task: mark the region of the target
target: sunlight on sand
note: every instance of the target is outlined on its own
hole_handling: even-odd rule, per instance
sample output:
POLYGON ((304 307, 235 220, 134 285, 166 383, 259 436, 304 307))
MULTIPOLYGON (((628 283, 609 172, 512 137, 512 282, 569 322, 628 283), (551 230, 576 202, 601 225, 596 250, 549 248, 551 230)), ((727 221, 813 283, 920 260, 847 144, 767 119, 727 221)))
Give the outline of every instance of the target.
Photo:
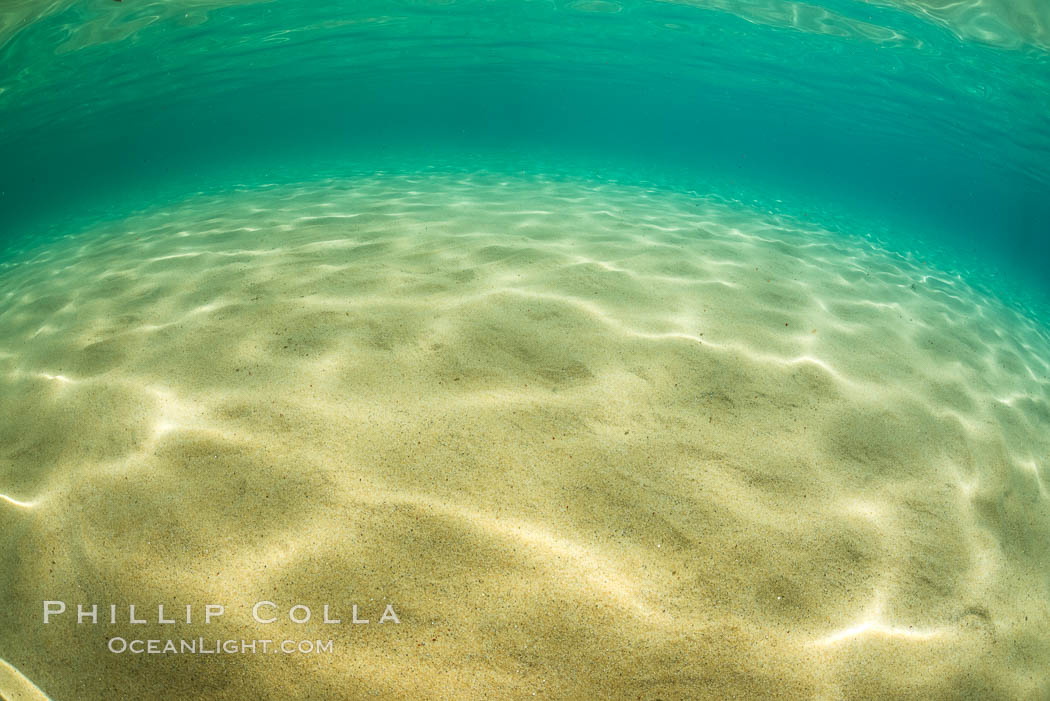
POLYGON ((875 621, 866 621, 816 641, 815 645, 828 646, 841 642, 866 636, 875 635, 914 641, 924 641, 943 635, 942 631, 918 631, 913 629, 888 626, 875 621))
POLYGON ((15 668, 0 658, 0 693, 3 693, 5 701, 51 701, 48 696, 39 689, 15 668))
POLYGON ((21 501, 0 493, 0 500, 17 507, 25 509, 30 509, 36 506, 36 502, 31 502, 21 501))
POLYGON ((560 178, 436 174, 374 177, 202 195, 24 252, 0 271, 0 654, 57 699, 110 699, 116 687, 145 698, 444 697, 514 698, 1029 698, 1047 694, 1050 682, 1050 511, 1045 488, 1050 450, 1050 341, 1044 328, 950 276, 870 243, 697 195, 560 178), (105 651, 108 637, 129 634, 121 626, 40 625, 41 600, 149 605, 224 602, 231 613, 211 626, 143 624, 136 637, 332 638, 331 657, 244 656, 129 659, 105 651), (243 613, 258 600, 361 608, 375 619, 386 602, 396 605, 401 625, 300 626, 283 619, 261 630, 243 613))

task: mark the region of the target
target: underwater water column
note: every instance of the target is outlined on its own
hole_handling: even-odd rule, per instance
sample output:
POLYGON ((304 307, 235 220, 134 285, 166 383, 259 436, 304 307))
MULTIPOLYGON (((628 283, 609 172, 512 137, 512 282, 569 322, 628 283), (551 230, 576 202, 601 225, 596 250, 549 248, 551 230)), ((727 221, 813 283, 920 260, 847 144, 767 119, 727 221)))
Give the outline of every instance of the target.
POLYGON ((1050 10, 1037 0, 419 0, 295 3, 258 0, 13 0, 0 9, 0 699, 85 699, 1034 699, 1050 697, 1050 275, 1050 10))

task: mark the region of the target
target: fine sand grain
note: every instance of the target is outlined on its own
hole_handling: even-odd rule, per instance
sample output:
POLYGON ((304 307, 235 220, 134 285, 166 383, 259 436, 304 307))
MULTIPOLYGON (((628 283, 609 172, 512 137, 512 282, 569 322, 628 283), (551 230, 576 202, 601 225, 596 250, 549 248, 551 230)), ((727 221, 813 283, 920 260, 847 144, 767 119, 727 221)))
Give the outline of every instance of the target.
POLYGON ((53 699, 523 698, 728 699, 1018 699, 1050 695, 1050 513, 1050 341, 1039 327, 955 279, 866 243, 697 196, 556 178, 431 174, 260 188, 194 199, 25 252, 0 270, 0 659, 0 694, 17 698, 37 687, 53 699), (112 638, 332 639, 331 655, 116 655, 106 650, 112 638), (76 625, 71 613, 43 626, 42 601, 124 606, 119 624, 76 625), (159 625, 155 609, 225 603, 226 615, 210 624, 159 625), (254 624, 249 607, 262 599, 279 604, 278 623, 254 624), (310 606, 314 620, 296 626, 285 615, 294 603, 310 606), (126 605, 153 612, 147 625, 129 625, 126 605), (388 602, 402 623, 377 624, 388 602), (344 624, 320 623, 324 603, 344 624), (369 625, 349 624, 355 603, 369 625))

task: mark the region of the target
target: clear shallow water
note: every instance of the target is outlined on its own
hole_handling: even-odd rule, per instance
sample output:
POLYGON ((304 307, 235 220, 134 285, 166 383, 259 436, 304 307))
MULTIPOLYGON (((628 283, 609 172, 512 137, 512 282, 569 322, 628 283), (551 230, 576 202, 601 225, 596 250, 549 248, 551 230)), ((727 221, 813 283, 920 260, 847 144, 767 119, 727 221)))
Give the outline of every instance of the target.
POLYGON ((727 196, 762 197, 796 213, 821 203, 875 222, 851 228, 889 231, 901 251, 931 247, 960 254, 945 265, 1044 288, 1050 173, 1050 68, 1046 47, 1047 16, 1037 3, 828 1, 824 3, 766 2, 378 2, 281 4, 262 2, 96 2, 13 5, 4 10, 0 72, 0 183, 4 236, 34 235, 50 216, 126 209, 171 194, 292 171, 307 179, 322 159, 352 169, 424 166, 438 158, 487 155, 493 168, 526 167, 545 159, 591 167, 648 170, 727 196))
POLYGON ((117 687, 141 698, 638 698, 1040 698, 1050 685, 1048 452, 1050 448, 1050 337, 1030 320, 926 265, 894 255, 868 242, 708 197, 572 177, 431 171, 247 188, 173 203, 40 246, 0 273, 0 572, 0 656, 31 681, 0 677, 4 695, 35 685, 57 699, 109 699, 117 687), (112 637, 332 639, 336 652, 320 658, 263 655, 130 658, 105 651, 112 637), (40 600, 135 603, 140 611, 224 601, 229 615, 210 625, 40 625, 40 600), (392 600, 404 618, 399 627, 253 625, 247 611, 258 600, 346 606, 392 600))
POLYGON ((140 698, 819 698, 1044 699, 1050 692, 1050 500, 1050 334, 1047 327, 1048 17, 1037 1, 741 2, 301 3, 96 1, 4 4, 0 30, 0 696, 37 699, 140 698), (255 600, 311 604, 396 603, 405 625, 324 630, 338 644, 332 657, 127 658, 106 651, 110 637, 317 637, 285 619, 262 631, 246 614, 255 600), (230 616, 213 625, 41 626, 38 605, 48 599, 126 606, 228 604, 230 616))

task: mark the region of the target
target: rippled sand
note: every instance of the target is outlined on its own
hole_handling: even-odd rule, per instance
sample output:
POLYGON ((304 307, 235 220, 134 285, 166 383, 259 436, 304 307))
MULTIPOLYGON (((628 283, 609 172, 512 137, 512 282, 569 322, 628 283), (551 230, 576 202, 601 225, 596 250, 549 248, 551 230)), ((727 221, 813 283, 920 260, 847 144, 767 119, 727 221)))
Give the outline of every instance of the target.
POLYGON ((31 683, 55 700, 132 698, 273 699, 298 698, 1032 698, 1050 693, 1050 512, 1050 340, 1038 328, 953 279, 868 244, 693 196, 569 180, 428 175, 276 187, 195 199, 28 252, 0 271, 0 653, 0 695, 35 699, 31 683), (113 637, 334 639, 333 655, 115 656, 105 646, 113 637), (228 613, 211 626, 41 623, 42 600, 154 607, 224 603, 228 613), (258 600, 347 611, 355 603, 371 625, 253 624, 246 610, 258 600), (374 623, 386 602, 396 607, 401 625, 374 623))

